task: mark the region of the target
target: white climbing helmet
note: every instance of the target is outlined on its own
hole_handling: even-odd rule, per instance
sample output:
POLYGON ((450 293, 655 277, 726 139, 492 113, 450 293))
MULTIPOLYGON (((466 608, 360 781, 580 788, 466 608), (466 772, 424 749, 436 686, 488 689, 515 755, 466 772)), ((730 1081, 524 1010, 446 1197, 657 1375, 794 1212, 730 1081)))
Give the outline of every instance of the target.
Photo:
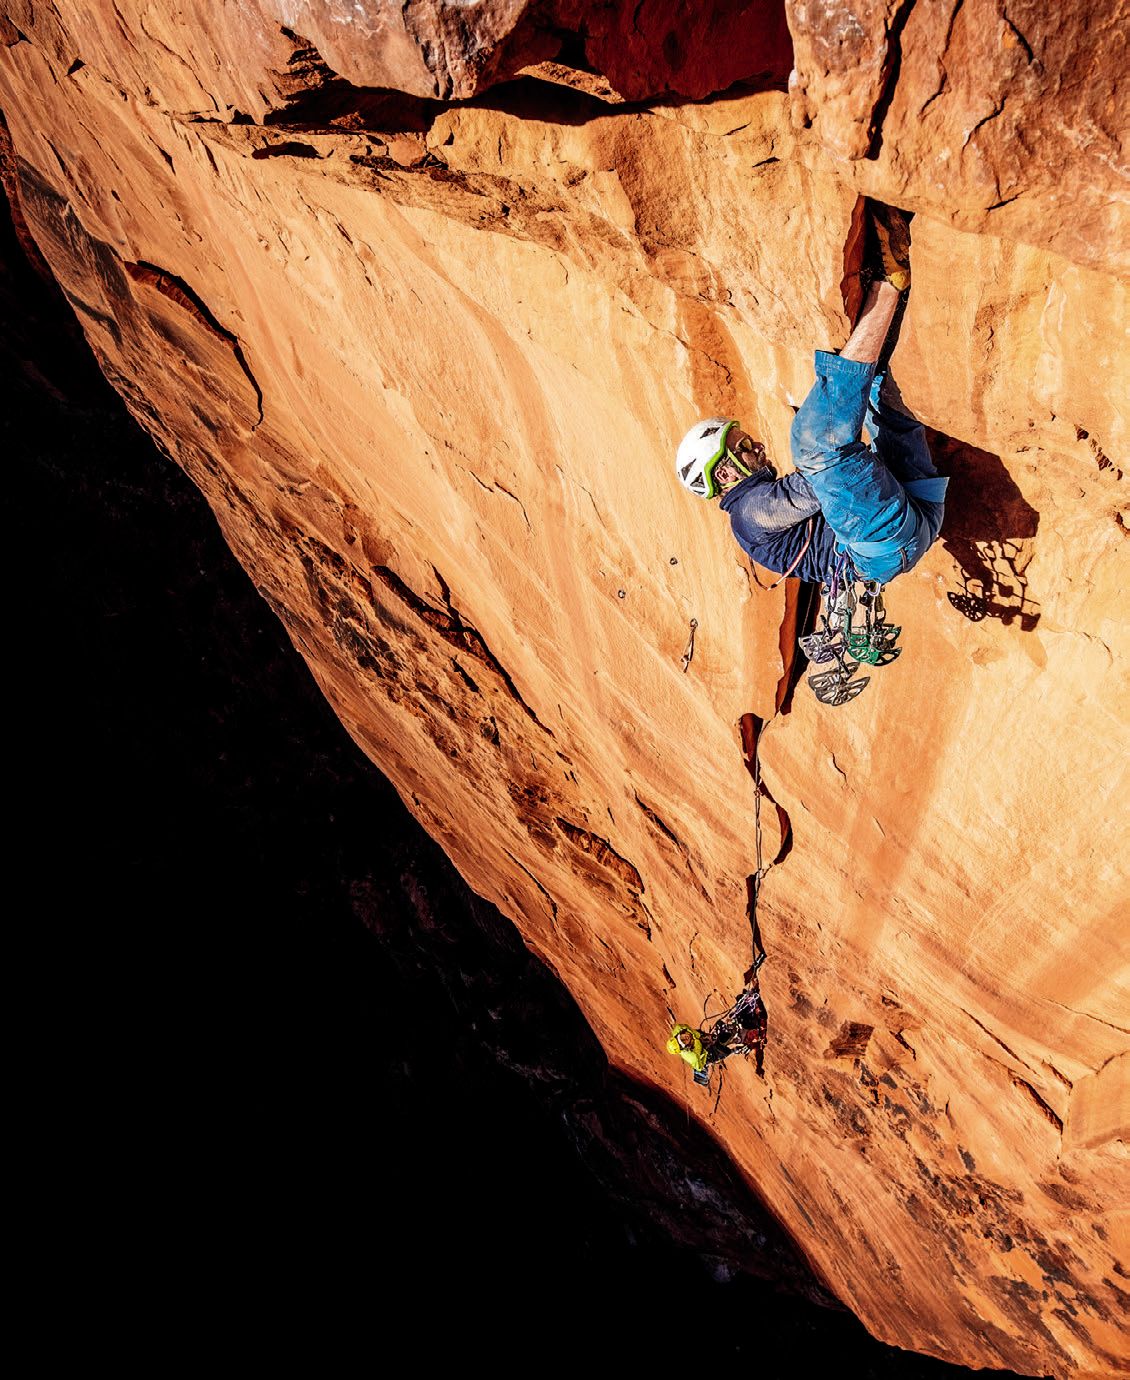
POLYGON ((715 417, 700 422, 690 429, 680 443, 677 451, 675 468, 680 481, 692 494, 711 500, 718 491, 714 483, 714 469, 727 452, 726 439, 736 420, 723 417, 715 417))

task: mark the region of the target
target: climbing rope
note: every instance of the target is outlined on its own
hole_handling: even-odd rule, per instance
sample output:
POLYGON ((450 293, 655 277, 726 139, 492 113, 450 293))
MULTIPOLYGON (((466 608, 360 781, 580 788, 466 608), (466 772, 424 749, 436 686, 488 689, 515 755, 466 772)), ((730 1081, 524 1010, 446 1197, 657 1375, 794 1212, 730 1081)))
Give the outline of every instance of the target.
POLYGON ((755 799, 755 861, 756 865, 750 889, 749 906, 749 914, 751 926, 751 941, 753 945, 753 958, 756 966, 758 958, 757 946, 760 941, 758 918, 758 906, 761 886, 765 871, 763 856, 761 814, 762 786, 760 772, 760 741, 761 735, 759 731, 754 744, 751 771, 754 783, 755 799))
MULTIPOLYGON (((763 1077, 763 1055, 766 1039, 767 1017, 761 997, 757 974, 767 955, 761 942, 758 913, 761 886, 768 867, 765 862, 761 813, 762 797, 766 791, 761 779, 760 756, 760 737, 766 725, 756 716, 750 713, 742 719, 743 754, 754 783, 755 796, 754 815, 755 870, 748 883, 748 912, 751 930, 752 963, 744 975, 744 988, 730 1007, 715 1014, 708 1013, 709 994, 703 1003, 703 1015, 697 1029, 676 1023, 667 1047, 670 1053, 682 1053, 685 1061, 692 1052, 689 1035, 699 1041, 694 1056, 702 1062, 693 1065, 695 1084, 709 1087, 710 1070, 719 1068, 719 1082, 713 1110, 719 1105, 723 1084, 722 1064, 730 1055, 755 1053, 758 1074, 763 1077), (688 1041, 680 1046, 679 1038, 688 1041)), ((782 849, 774 863, 787 852, 787 819, 782 832, 782 849)), ((668 1014, 675 1022, 675 1014, 668 1003, 668 1014)))
MULTIPOLYGON (((767 793, 761 777, 760 757, 761 737, 768 725, 751 714, 743 723, 744 732, 750 733, 752 724, 752 743, 747 750, 747 765, 754 784, 755 799, 754 814, 755 871, 749 881, 748 912, 751 930, 752 964, 744 978, 748 982, 766 955, 760 936, 758 908, 763 880, 769 868, 764 859, 761 813, 762 799, 767 793)), ((786 821, 782 841, 784 845, 787 828, 786 821)), ((779 861, 785 850, 773 862, 779 861)))
MULTIPOLYGON (((860 665, 883 666, 901 654, 896 644, 902 627, 887 623, 881 582, 859 578, 846 552, 841 552, 821 590, 820 629, 799 639, 800 650, 816 666, 834 665, 807 677, 818 700, 835 707, 855 698, 869 684, 870 676, 855 677, 860 665), (855 626, 852 616, 862 608, 862 626, 855 626)), ((768 867, 764 859, 761 808, 765 789, 761 777, 760 753, 761 737, 767 724, 751 713, 742 719, 743 750, 755 790, 754 817, 755 870, 748 881, 748 913, 751 930, 752 963, 744 975, 744 988, 729 1008, 712 1016, 707 1011, 709 996, 704 1000, 702 1021, 698 1030, 676 1024, 667 1049, 689 1061, 693 1052, 689 1043, 693 1035, 694 1082, 708 1088, 711 1069, 718 1066, 719 1082, 711 1116, 718 1110, 724 1083, 724 1061, 734 1054, 756 1054, 757 1073, 762 1076, 768 1021, 757 974, 767 955, 761 941, 759 919, 760 892, 768 867)), ((785 858, 790 846, 788 820, 777 806, 782 822, 782 847, 771 866, 785 858)), ((693 654, 695 625, 692 621, 691 638, 682 662, 685 671, 693 654)), ((798 557, 782 579, 800 563, 798 557)))
POLYGON ((719 1063, 718 1068, 719 1078, 717 1091, 713 1106, 711 1110, 711 1118, 713 1118, 717 1111, 719 1106, 724 1085, 725 1073, 724 1064, 719 1063))

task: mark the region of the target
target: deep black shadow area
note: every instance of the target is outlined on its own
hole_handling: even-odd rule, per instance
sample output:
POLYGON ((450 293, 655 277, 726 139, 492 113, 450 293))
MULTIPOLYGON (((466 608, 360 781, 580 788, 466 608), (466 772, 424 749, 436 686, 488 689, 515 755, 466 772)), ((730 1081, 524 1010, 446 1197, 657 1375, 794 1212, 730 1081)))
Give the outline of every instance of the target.
POLYGON ((958 576, 947 597, 954 608, 972 622, 992 617, 1025 633, 1034 630, 1040 620, 1040 606, 1030 593, 1026 572, 1033 555, 1040 515, 1024 498, 999 457, 927 428, 930 448, 939 471, 952 479, 946 495, 946 510, 940 540, 957 564, 958 576))
POLYGON ((339 725, 273 616, 232 558, 200 496, 135 426, 87 356, 70 313, 21 260, 10 222, 2 227, 1 439, 8 462, 11 692, 9 779, 20 816, 9 844, 23 955, 18 1087, 21 1203, 34 1223, 18 1263, 74 1343, 161 1371, 180 1362, 318 1367, 487 1360, 648 1366, 748 1362, 762 1377, 831 1368, 858 1377, 939 1377, 972 1373, 877 1345, 854 1319, 740 1274, 723 1258, 740 1259, 800 1293, 819 1294, 787 1237, 768 1220, 708 1139, 665 1099, 609 1076, 603 1053, 561 985, 527 953, 512 926, 471 894, 339 725))

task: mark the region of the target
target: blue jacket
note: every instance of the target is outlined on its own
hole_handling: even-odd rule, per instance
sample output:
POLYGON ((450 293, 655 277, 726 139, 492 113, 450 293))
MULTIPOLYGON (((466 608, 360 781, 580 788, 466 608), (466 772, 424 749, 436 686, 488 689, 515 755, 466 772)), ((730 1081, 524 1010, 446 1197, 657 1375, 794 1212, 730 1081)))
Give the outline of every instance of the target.
POLYGON ((747 555, 760 566, 780 574, 788 570, 804 546, 809 530, 808 519, 812 518, 812 540, 793 576, 818 583, 829 580, 834 559, 835 535, 823 516, 819 504, 807 479, 799 472, 777 479, 767 466, 754 473, 721 497, 720 506, 729 515, 734 536, 747 555))

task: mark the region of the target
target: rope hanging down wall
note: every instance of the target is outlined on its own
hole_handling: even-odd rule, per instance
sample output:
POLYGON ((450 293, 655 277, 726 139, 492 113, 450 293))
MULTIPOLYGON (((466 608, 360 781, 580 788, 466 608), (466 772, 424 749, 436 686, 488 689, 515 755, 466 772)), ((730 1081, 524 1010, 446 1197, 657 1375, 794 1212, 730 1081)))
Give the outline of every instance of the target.
POLYGON ((791 825, 786 812, 775 801, 761 779, 759 749, 765 721, 751 713, 741 717, 742 754, 755 785, 755 871, 747 879, 747 908, 751 938, 751 961, 743 976, 743 989, 728 1010, 712 1016, 705 1011, 698 1027, 676 1022, 666 1047, 691 1067, 696 1084, 709 1087, 711 1067, 719 1068, 719 1085, 714 1108, 721 1097, 724 1060, 735 1054, 755 1054, 757 1072, 762 1078, 768 1019, 759 989, 758 971, 766 956, 758 919, 758 905, 761 887, 768 869, 784 860, 792 848, 791 825), (780 848, 771 863, 765 863, 763 847, 761 805, 763 795, 777 810, 781 836, 780 848))

